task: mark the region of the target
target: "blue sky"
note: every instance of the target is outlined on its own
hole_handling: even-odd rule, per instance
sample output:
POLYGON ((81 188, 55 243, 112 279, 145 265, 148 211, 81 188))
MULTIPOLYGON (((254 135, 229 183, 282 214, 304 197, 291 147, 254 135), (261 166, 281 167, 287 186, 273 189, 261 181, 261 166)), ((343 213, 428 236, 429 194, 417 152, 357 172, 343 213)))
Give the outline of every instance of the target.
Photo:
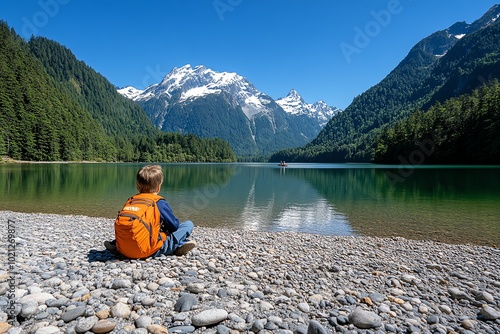
POLYGON ((52 39, 70 48, 77 57, 119 87, 130 85, 141 88, 160 81, 172 69, 186 64, 203 65, 217 71, 236 72, 248 78, 260 90, 276 99, 286 95, 290 89, 295 88, 309 104, 322 99, 331 105, 346 109, 354 97, 380 81, 405 57, 412 46, 435 31, 444 29, 458 21, 473 22, 497 2, 486 0, 456 0, 452 1, 418 0, 225 0, 157 0, 153 1, 105 0, 0 0, 0 19, 4 20, 27 40, 32 34, 52 39))

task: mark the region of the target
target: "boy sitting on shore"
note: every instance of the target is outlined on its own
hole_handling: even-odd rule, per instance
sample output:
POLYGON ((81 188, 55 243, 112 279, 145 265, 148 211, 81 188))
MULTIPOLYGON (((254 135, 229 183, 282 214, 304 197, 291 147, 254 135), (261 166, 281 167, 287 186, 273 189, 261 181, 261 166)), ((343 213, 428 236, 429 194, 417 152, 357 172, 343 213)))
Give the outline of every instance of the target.
POLYGON ((194 248, 196 243, 188 238, 192 233, 194 226, 191 221, 179 222, 169 205, 163 197, 159 195, 164 176, 160 165, 150 165, 142 167, 138 172, 136 178, 136 187, 139 193, 129 198, 115 220, 115 240, 104 242, 106 249, 116 255, 120 254, 128 258, 141 258, 154 257, 162 254, 167 255, 173 254, 179 256, 184 255, 194 248))

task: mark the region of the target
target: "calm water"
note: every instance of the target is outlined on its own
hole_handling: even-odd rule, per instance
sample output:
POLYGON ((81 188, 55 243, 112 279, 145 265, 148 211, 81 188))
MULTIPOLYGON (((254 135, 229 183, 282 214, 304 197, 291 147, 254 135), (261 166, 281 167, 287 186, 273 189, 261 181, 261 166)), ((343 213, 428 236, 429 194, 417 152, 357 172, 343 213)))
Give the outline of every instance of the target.
MULTIPOLYGON (((399 166, 383 166, 366 164, 291 164, 285 169, 273 164, 163 164, 165 177, 161 193, 169 202, 180 219, 189 219, 201 226, 273 231, 292 231, 336 235, 399 236, 415 239, 429 239, 453 243, 471 243, 500 247, 500 168, 441 167, 437 166, 415 169, 405 169, 399 166)), ((142 164, 0 164, 0 210, 90 215, 113 218, 129 196, 135 193, 135 174, 142 164)))

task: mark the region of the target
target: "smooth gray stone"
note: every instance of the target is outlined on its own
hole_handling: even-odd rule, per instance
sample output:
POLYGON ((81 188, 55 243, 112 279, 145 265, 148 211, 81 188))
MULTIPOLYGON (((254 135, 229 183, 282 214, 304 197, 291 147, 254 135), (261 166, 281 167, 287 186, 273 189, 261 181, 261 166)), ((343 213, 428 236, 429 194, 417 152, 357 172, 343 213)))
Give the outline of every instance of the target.
POLYGON ((61 319, 66 323, 78 318, 84 315, 86 310, 86 307, 76 307, 76 308, 66 311, 65 313, 61 315, 61 319))
POLYGON ((193 326, 175 326, 177 327, 172 327, 168 329, 169 333, 191 333, 195 331, 197 329, 193 326))
POLYGON ((448 292, 454 300, 455 299, 459 300, 464 299, 469 299, 469 298, 466 292, 463 291, 458 288, 454 287, 450 287, 449 289, 448 287, 448 292))
POLYGON ((63 298, 56 299, 52 298, 53 299, 49 299, 44 303, 49 307, 54 307, 59 308, 62 306, 66 305, 69 301, 69 299, 65 297, 61 297, 63 298))
POLYGON ((317 321, 315 320, 311 320, 308 326, 307 330, 307 334, 328 334, 328 333, 324 327, 317 321))
POLYGON ((196 295, 192 294, 185 294, 181 296, 180 296, 175 305, 174 306, 174 310, 178 312, 183 312, 190 311, 194 305, 198 304, 198 298, 196 295))
POLYGON ((217 328, 217 332, 215 333, 220 334, 229 334, 229 333, 231 329, 226 326, 222 325, 218 325, 217 328))
POLYGON ((152 318, 148 316, 144 315, 141 315, 140 317, 135 320, 135 326, 138 328, 146 328, 150 325, 152 324, 152 318))
POLYGON ((378 327, 382 325, 380 316, 372 312, 364 310, 360 308, 356 308, 354 311, 349 314, 348 318, 350 323, 359 328, 365 329, 374 328, 378 327))
POLYGON ((252 332, 256 333, 264 329, 264 327, 267 321, 267 319, 257 319, 259 320, 255 320, 252 324, 251 329, 252 332))
POLYGON ((80 333, 83 333, 88 331, 92 329, 93 327, 98 321, 99 320, 97 316, 90 316, 92 317, 84 318, 79 318, 76 325, 75 330, 80 333))
POLYGON ((193 326, 199 327, 211 325, 216 324, 227 319, 229 313, 223 309, 209 309, 196 314, 191 318, 193 326))
POLYGON ((38 303, 34 300, 29 300, 22 304, 21 312, 20 313, 21 317, 26 318, 27 318, 36 313, 38 308, 38 303))
POLYGON ((127 289, 131 287, 131 281, 126 279, 117 279, 113 281, 112 285, 112 289, 116 289, 125 288, 127 289))
POLYGON ((486 320, 495 320, 500 318, 500 311, 496 310, 493 308, 489 306, 484 306, 480 311, 480 312, 486 320))

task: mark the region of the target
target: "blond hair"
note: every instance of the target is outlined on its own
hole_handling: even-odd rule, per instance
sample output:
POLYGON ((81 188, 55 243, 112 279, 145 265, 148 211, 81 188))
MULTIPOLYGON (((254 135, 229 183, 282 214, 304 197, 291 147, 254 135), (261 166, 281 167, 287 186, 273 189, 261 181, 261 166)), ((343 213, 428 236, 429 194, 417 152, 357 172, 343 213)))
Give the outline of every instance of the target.
POLYGON ((136 186, 137 190, 141 193, 154 193, 158 191, 160 186, 162 183, 164 178, 163 173, 161 166, 157 165, 150 165, 142 167, 137 173, 136 178, 136 186))

